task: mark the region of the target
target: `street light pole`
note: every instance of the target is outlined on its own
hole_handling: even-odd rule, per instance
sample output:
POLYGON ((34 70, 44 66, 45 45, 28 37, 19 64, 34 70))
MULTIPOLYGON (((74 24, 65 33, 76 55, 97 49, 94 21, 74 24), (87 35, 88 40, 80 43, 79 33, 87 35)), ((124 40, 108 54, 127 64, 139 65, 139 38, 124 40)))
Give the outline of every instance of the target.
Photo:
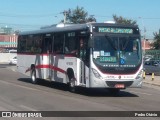
POLYGON ((143 44, 143 54, 145 55, 146 42, 146 29, 144 25, 144 22, 142 17, 139 17, 141 20, 144 31, 143 36, 144 41, 143 44))

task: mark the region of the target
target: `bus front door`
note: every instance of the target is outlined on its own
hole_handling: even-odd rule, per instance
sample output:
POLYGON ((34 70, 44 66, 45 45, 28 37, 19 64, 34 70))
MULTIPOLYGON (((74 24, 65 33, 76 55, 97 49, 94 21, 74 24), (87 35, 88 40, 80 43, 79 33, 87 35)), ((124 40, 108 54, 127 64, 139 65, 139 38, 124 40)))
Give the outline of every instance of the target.
POLYGON ((53 46, 52 48, 53 44, 52 46, 53 42, 52 43, 53 39, 52 37, 46 37, 44 40, 44 52, 45 54, 43 56, 43 61, 44 63, 42 64, 46 65, 46 69, 44 73, 45 78, 44 76, 44 78, 47 80, 51 81, 52 72, 51 71, 51 66, 53 61, 52 60, 52 50, 53 46))
POLYGON ((79 49, 79 58, 81 59, 80 66, 80 83, 85 86, 86 86, 86 83, 89 78, 89 73, 88 75, 89 69, 87 68, 88 64, 88 58, 87 60, 88 56, 87 58, 88 52, 87 46, 88 42, 87 40, 88 40, 86 36, 83 36, 79 38, 79 46, 80 44, 79 49))

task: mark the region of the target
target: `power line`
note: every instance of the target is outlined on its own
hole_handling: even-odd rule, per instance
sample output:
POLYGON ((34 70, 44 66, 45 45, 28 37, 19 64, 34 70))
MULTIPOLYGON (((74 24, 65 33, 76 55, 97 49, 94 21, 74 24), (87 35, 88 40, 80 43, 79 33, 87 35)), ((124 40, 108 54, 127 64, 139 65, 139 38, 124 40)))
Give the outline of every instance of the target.
MULTIPOLYGON (((135 19, 160 19, 160 17, 126 17, 124 18, 135 19)), ((101 15, 95 15, 96 17, 103 18, 113 18, 113 16, 109 16, 101 15)))
MULTIPOLYGON (((32 14, 33 15, 29 14, 31 15, 27 14, 29 15, 24 14, 20 14, 10 13, 4 13, 0 12, 0 16, 7 17, 21 17, 25 18, 32 17, 33 18, 34 17, 38 18, 37 17, 39 18, 44 17, 50 17, 59 15, 61 13, 56 13, 42 14, 34 14, 36 15, 32 14)), ((125 18, 138 19, 155 19, 159 20, 160 18, 160 17, 127 17, 125 18)), ((98 17, 99 18, 113 18, 113 16, 101 15, 94 14, 94 16, 98 17)), ((64 12, 60 12, 63 13, 64 15, 69 13, 69 11, 62 11, 64 12)))
POLYGON ((160 19, 160 18, 142 18, 145 19, 160 19))
POLYGON ((44 17, 48 17, 57 16, 59 13, 43 14, 41 14, 37 15, 39 14, 35 15, 31 14, 33 15, 28 15, 20 14, 22 15, 18 14, 11 14, 1 13, 0 11, 0 16, 5 17, 18 17, 27 18, 32 17, 32 18, 34 17, 39 18, 44 17))
POLYGON ((19 26, 29 26, 27 27, 33 26, 38 27, 39 26, 43 26, 41 25, 37 25, 25 24, 20 24, 8 23, 0 23, 2 25, 6 25, 19 26))

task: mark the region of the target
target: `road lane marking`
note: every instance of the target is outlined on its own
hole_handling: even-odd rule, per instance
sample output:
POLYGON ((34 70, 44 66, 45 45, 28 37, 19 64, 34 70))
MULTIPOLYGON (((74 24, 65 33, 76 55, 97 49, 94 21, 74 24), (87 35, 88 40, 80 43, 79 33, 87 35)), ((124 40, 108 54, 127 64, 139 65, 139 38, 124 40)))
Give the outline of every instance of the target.
MULTIPOLYGON (((42 92, 46 94, 46 93, 50 95, 51 95, 53 94, 49 94, 52 92, 50 92, 36 88, 27 87, 22 85, 19 85, 15 83, 10 82, 12 83, 6 81, 0 80, 0 82, 6 84, 11 85, 22 88, 35 91, 40 92, 42 92)), ((56 95, 61 95, 57 92, 53 92, 56 93, 58 94, 56 95)), ((69 95, 61 94, 62 95, 68 96, 69 95)), ((53 95, 53 96, 54 96, 55 95, 53 95)))
POLYGON ((0 80, 0 82, 5 84, 12 85, 13 85, 17 87, 17 86, 23 88, 25 88, 31 90, 37 91, 41 91, 43 90, 39 90, 37 89, 24 86, 13 83, 12 83, 5 81, 0 80))
POLYGON ((30 111, 39 111, 37 110, 32 108, 24 105, 20 105, 20 107, 26 109, 30 111))
MULTIPOLYGON (((27 89, 37 91, 43 92, 41 91, 46 92, 46 91, 45 91, 33 88, 20 85, 13 83, 12 83, 5 81, 0 80, 1 84, 2 83, 13 85, 16 86, 27 89)), ((138 94, 136 93, 141 94, 151 96, 152 94, 142 92, 130 91, 129 92, 134 93, 138 94)), ((47 92, 47 93, 48 93, 49 92, 47 92)))
POLYGON ((9 66, 7 67, 6 68, 12 71, 17 72, 17 66, 9 66))
MULTIPOLYGON (((11 82, 3 81, 3 80, 0 80, 1 83, 10 84, 11 85, 17 86, 22 88, 25 88, 30 90, 34 90, 34 91, 42 91, 43 90, 35 89, 36 88, 26 87, 26 86, 19 85, 14 83, 10 83, 11 82)), ((144 93, 144 92, 128 91, 133 93, 145 94, 145 95, 153 95, 148 93, 144 93)), ((43 91, 43 92, 45 92, 43 91)))

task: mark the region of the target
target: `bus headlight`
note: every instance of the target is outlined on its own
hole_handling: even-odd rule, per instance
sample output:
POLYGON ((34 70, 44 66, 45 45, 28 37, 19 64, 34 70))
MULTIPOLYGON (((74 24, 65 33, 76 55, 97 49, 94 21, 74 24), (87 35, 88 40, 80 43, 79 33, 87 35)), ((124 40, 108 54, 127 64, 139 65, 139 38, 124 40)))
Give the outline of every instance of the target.
POLYGON ((143 70, 141 70, 138 74, 136 78, 137 79, 142 78, 143 70))
POLYGON ((93 73, 96 78, 100 78, 101 79, 102 78, 100 74, 99 75, 98 71, 93 68, 91 68, 93 73))

